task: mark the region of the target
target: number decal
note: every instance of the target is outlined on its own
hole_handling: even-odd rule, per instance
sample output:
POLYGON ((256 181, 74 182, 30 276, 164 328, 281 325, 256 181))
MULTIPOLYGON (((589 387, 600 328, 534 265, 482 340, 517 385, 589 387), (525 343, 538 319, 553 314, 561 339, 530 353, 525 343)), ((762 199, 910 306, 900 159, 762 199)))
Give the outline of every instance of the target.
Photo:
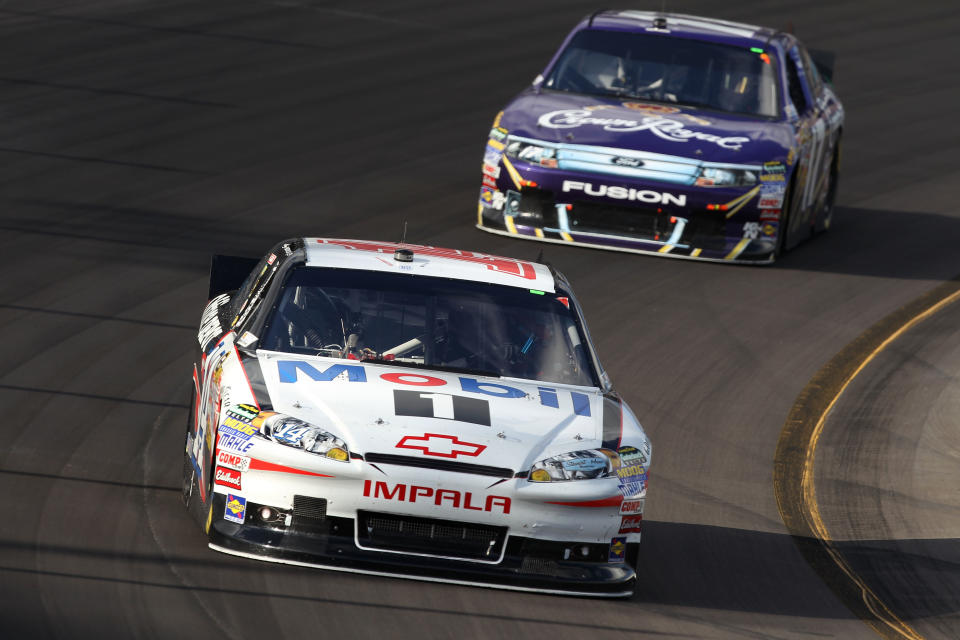
POLYGON ((489 404, 487 400, 456 395, 406 390, 394 390, 395 414, 399 416, 411 416, 452 420, 490 426, 490 415, 489 404))

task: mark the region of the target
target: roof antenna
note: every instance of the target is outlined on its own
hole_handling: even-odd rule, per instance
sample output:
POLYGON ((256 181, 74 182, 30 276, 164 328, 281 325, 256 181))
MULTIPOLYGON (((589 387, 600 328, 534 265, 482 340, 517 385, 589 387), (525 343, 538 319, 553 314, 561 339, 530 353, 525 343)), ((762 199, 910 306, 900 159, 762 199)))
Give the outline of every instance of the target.
POLYGON ((394 260, 401 262, 413 262, 414 252, 410 249, 404 247, 407 230, 407 221, 405 220, 403 224, 403 230, 400 245, 394 252, 394 260))

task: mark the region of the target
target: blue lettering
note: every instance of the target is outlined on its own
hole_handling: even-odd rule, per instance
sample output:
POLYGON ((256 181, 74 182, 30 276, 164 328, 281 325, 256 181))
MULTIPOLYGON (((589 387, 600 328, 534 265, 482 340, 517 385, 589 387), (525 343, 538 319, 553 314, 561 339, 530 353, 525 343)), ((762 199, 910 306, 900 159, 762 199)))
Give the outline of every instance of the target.
POLYGON ((366 382, 366 375, 363 367, 359 365, 334 364, 321 372, 309 364, 301 361, 278 361, 279 379, 281 383, 296 383, 298 369, 315 381, 331 381, 346 370, 349 382, 366 382))
POLYGON ((576 392, 571 392, 571 396, 575 414, 589 417, 591 414, 589 401, 589 397, 584 394, 576 392))
POLYGON ((518 389, 504 385, 492 383, 482 383, 477 380, 468 378, 460 377, 460 381, 462 390, 471 392, 480 393, 492 396, 507 398, 520 398, 525 397, 525 393, 518 389))
POLYGON ((538 387, 541 405, 542 405, 554 408, 559 408, 559 403, 556 390, 551 388, 543 387, 538 387))

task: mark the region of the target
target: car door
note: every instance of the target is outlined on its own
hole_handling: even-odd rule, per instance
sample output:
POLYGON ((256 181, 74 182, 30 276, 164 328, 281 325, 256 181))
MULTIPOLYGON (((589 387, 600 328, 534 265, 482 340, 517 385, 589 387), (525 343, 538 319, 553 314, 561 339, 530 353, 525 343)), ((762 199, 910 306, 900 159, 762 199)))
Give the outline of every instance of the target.
POLYGON ((817 200, 817 187, 824 169, 824 157, 827 145, 825 120, 822 116, 823 106, 817 101, 822 98, 822 86, 819 97, 815 92, 815 88, 810 85, 810 79, 800 44, 794 44, 788 51, 786 57, 786 67, 789 99, 796 113, 790 113, 791 118, 795 117, 794 126, 798 151, 796 159, 788 220, 789 245, 793 245, 807 237, 812 221, 814 205, 817 200))

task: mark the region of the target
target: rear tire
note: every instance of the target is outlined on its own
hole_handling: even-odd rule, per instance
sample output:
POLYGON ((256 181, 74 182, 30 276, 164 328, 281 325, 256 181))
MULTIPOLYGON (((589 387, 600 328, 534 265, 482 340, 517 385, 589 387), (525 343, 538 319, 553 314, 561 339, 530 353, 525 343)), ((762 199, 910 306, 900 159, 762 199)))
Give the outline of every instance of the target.
POLYGON ((790 211, 792 204, 793 181, 791 181, 784 198, 779 221, 776 241, 773 256, 775 260, 779 259, 789 249, 789 227, 790 211))
POLYGON ((825 231, 830 228, 834 211, 837 192, 839 170, 840 148, 840 140, 838 139, 831 162, 828 191, 821 214, 815 224, 814 231, 817 233, 825 231))

